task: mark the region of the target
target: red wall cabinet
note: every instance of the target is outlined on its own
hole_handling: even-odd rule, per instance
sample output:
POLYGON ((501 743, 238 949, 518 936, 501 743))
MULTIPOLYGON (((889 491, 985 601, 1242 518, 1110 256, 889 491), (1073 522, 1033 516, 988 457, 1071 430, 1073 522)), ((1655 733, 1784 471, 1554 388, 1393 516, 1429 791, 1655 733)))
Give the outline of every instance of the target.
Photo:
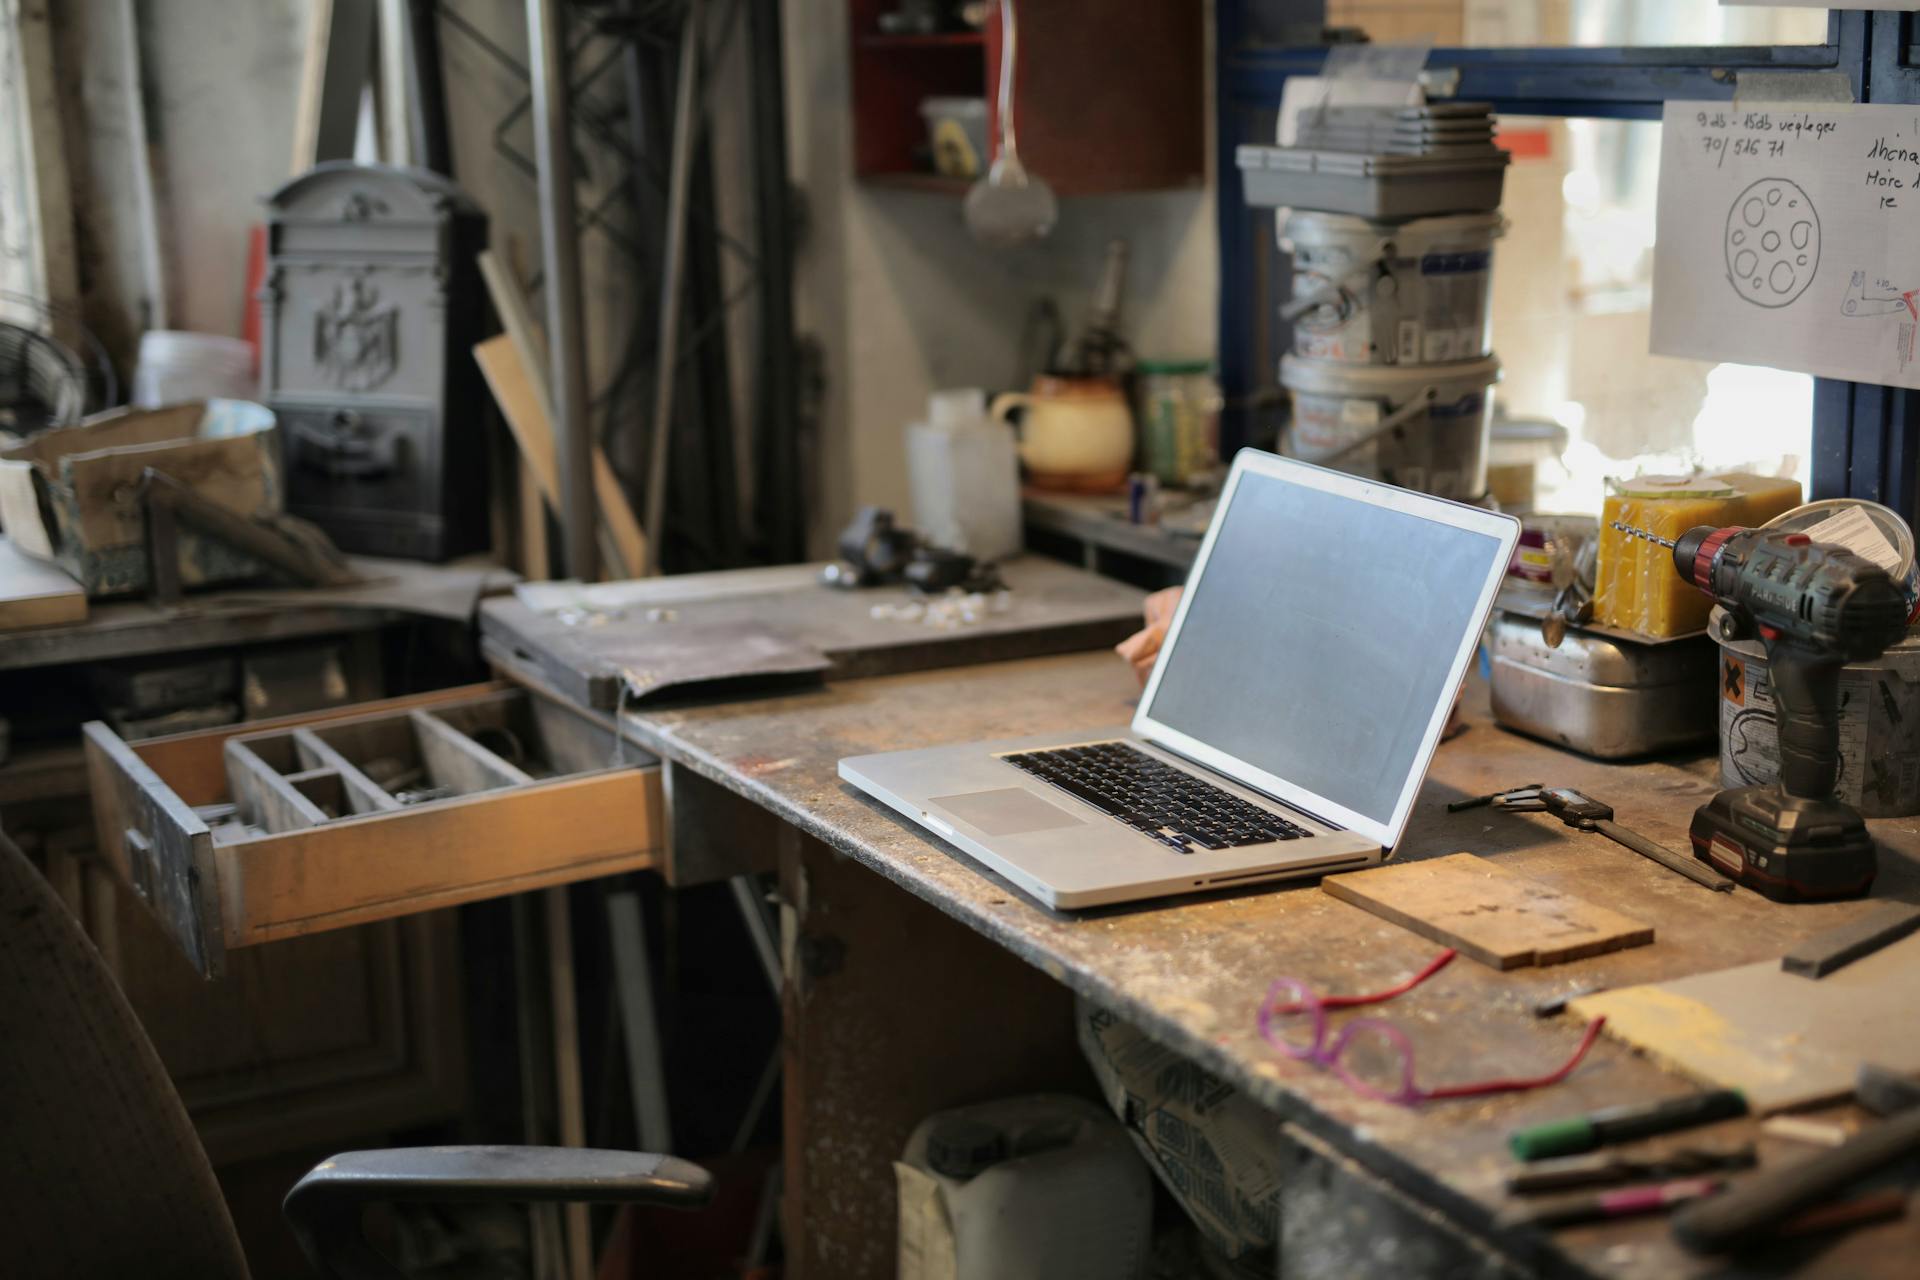
MULTIPOLYGON (((1130 0, 1122 6, 1095 0, 1026 0, 1018 5, 1019 41, 1015 104, 1022 161, 1064 196, 1198 186, 1205 178, 1204 5, 1197 0, 1130 0)), ((963 193, 970 181, 939 176, 931 169, 920 102, 936 95, 986 98, 990 146, 997 146, 997 89, 1001 48, 997 3, 990 6, 986 30, 891 36, 881 31, 878 18, 899 0, 849 0, 855 176, 863 182, 963 193)))

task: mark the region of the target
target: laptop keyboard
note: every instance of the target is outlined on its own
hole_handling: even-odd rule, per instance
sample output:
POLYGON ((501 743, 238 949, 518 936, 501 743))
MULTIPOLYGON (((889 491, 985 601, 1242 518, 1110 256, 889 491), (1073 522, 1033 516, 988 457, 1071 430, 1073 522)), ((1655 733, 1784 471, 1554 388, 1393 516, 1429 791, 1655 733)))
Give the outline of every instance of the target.
POLYGON ((1044 780, 1181 853, 1221 849, 1308 837, 1315 833, 1129 745, 1119 741, 1004 755, 1003 761, 1044 780))

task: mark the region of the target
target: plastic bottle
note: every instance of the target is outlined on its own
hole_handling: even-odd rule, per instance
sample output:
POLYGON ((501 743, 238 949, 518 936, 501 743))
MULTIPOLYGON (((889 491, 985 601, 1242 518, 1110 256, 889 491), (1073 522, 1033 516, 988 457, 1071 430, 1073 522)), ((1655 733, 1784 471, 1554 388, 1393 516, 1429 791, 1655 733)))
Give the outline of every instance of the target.
POLYGON ((939 390, 930 394, 927 421, 909 425, 907 443, 909 477, 916 529, 936 545, 989 561, 1018 554, 1023 544, 1016 441, 1011 428, 987 417, 985 392, 976 388, 939 390))

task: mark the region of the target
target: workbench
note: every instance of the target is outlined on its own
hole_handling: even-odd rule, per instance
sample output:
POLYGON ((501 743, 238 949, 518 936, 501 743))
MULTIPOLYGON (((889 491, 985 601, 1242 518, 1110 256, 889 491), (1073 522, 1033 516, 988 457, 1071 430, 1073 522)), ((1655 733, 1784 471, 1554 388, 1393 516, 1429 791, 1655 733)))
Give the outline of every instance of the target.
MULTIPOLYGON (((1295 975, 1326 991, 1380 990, 1419 969, 1440 946, 1325 894, 1312 881, 1078 914, 1057 914, 839 781, 842 756, 1109 725, 1130 720, 1138 688, 1126 665, 1104 652, 837 682, 815 691, 730 703, 627 711, 622 732, 637 745, 778 817, 786 977, 787 1256, 790 1276, 847 1278, 893 1274, 893 1160, 911 1126, 930 1111, 1007 1092, 1085 1084, 1072 1039, 1072 994, 1097 1002, 1271 1109, 1289 1174, 1281 1202, 1282 1274, 1360 1276, 1578 1274, 1661 1277, 1724 1273, 1724 1265, 1681 1253, 1659 1217, 1545 1232, 1502 1227, 1508 1134, 1522 1125, 1698 1088, 1605 1036, 1566 1083, 1527 1093, 1405 1107, 1364 1099, 1318 1068, 1278 1058, 1255 1034, 1255 1009, 1272 978, 1295 975)), ((1419 859, 1465 850, 1656 926, 1654 944, 1564 964, 1498 973, 1464 957, 1382 1013, 1410 1030, 1427 1084, 1545 1071, 1565 1060, 1582 1031, 1577 1018, 1536 1018, 1532 1005, 1556 995, 1665 979, 1775 957, 1801 936, 1860 915, 1865 902, 1783 907, 1744 891, 1718 896, 1596 835, 1573 832, 1545 816, 1445 810, 1446 802, 1532 781, 1575 786, 1614 804, 1621 820, 1672 848, 1685 848, 1687 817, 1716 787, 1708 757, 1625 765, 1590 761, 1501 730, 1488 719, 1485 684, 1472 678, 1464 699, 1466 731, 1441 746, 1397 858, 1419 859)), ((1910 1275, 1920 1224, 1909 1220, 1861 1229, 1788 1257, 1819 1275, 1910 1275)), ((1905 820, 1874 823, 1885 847, 1878 896, 1920 899, 1920 824, 1905 820)), ((1750 1136, 1757 1122, 1747 1118, 1675 1136, 1684 1142, 1750 1136)), ((1762 1165, 1811 1150, 1760 1138, 1762 1165)))

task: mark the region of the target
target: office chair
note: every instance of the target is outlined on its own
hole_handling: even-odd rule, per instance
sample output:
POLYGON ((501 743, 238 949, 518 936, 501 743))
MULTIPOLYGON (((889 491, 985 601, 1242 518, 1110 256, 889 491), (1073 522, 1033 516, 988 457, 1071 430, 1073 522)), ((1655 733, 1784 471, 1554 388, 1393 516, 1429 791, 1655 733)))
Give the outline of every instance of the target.
MULTIPOLYGON (((16 1280, 138 1276, 159 1280, 246 1280, 246 1261, 211 1165, 160 1059, 98 952, 24 854, 0 833, 0 1260, 0 1272, 16 1280)), ((712 1195, 711 1177, 697 1165, 659 1154, 539 1147, 481 1146, 395 1149, 344 1153, 316 1166, 288 1193, 282 1212, 317 1273, 329 1280, 390 1280, 403 1274, 364 1242, 361 1212, 369 1203, 482 1201, 634 1203, 696 1209, 712 1195)))

